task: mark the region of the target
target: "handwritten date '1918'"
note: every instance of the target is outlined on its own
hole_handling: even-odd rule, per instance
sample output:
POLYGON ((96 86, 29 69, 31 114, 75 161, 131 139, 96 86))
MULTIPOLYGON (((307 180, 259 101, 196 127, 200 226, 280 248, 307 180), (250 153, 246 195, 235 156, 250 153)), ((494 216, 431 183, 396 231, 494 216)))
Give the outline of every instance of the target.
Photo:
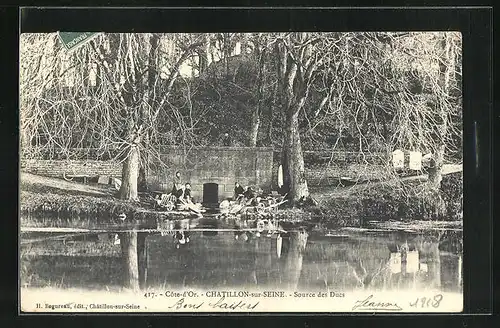
POLYGON ((443 299, 443 295, 441 294, 437 294, 432 297, 422 297, 416 298, 416 300, 412 302, 410 302, 410 307, 419 308, 430 308, 428 307, 438 308, 440 305, 443 299))

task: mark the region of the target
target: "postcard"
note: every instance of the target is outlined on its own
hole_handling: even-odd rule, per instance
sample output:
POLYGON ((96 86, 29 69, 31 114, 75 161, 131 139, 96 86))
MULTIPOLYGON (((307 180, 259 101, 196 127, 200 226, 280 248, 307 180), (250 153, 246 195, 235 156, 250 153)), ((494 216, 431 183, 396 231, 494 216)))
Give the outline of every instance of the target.
POLYGON ((20 34, 20 286, 20 300, 22 313, 213 313, 351 313, 459 312, 463 311, 462 40, 460 32, 267 32, 245 33, 120 33, 67 31, 20 34))

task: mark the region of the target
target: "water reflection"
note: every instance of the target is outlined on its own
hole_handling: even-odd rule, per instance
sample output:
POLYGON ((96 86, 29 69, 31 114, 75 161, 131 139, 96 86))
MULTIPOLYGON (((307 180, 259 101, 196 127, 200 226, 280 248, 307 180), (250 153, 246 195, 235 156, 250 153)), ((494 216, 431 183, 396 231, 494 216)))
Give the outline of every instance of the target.
MULTIPOLYGON (((347 291, 359 289, 381 290, 434 289, 462 292, 462 233, 457 231, 416 233, 403 232, 333 231, 306 231, 300 228, 286 234, 276 222, 268 221, 223 220, 214 218, 205 219, 164 222, 162 233, 145 235, 144 276, 146 286, 156 288, 167 288, 196 287, 206 289, 212 288, 249 287, 311 291, 347 291)), ((83 280, 86 285, 120 285, 120 245, 115 245, 112 238, 87 238, 66 244, 63 240, 50 240, 24 246, 22 262, 26 274, 20 274, 25 283, 30 276, 29 285, 41 285, 64 281, 64 286, 79 286, 83 280), (58 263, 51 266, 49 271, 47 263, 58 263), (75 270, 77 263, 83 264, 75 270)))
POLYGON ((395 232, 381 235, 352 234, 348 237, 334 238, 326 238, 304 232, 296 232, 285 234, 261 234, 259 238, 255 233, 241 232, 233 233, 221 232, 216 235, 208 237, 200 233, 191 233, 191 243, 184 249, 179 252, 168 252, 162 251, 170 244, 169 240, 159 236, 149 236, 148 241, 149 260, 148 265, 149 274, 148 283, 153 286, 188 286, 208 288, 256 285, 263 288, 280 287, 297 290, 334 290, 373 289, 391 290, 412 289, 439 289, 451 291, 461 291, 462 282, 461 271, 461 249, 447 247, 448 238, 462 238, 456 235, 445 235, 441 233, 413 234, 395 232))

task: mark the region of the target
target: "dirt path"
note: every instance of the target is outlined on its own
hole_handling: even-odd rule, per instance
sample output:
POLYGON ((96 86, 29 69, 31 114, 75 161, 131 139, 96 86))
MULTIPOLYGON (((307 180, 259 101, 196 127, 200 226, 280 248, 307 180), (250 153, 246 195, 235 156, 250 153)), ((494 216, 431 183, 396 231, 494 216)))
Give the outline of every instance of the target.
POLYGON ((48 189, 46 190, 55 189, 61 191, 65 191, 72 194, 75 194, 79 192, 83 195, 100 197, 105 196, 110 196, 113 192, 112 186, 102 185, 103 186, 85 184, 74 182, 70 182, 60 179, 40 176, 27 173, 21 172, 20 179, 21 190, 32 190, 36 189, 39 193, 41 189, 48 189))

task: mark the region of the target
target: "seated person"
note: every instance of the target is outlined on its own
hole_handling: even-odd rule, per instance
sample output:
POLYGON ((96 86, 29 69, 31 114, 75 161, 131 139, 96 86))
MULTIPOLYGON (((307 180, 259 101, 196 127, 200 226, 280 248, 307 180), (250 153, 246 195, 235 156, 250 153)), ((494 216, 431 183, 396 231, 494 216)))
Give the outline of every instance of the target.
POLYGON ((243 196, 244 192, 244 188, 237 182, 235 184, 233 200, 237 200, 243 196))
POLYGON ((249 186, 248 186, 244 188, 246 189, 245 190, 243 194, 246 205, 251 205, 253 202, 256 195, 255 191, 249 186))
POLYGON ((178 198, 182 197, 182 196, 184 192, 184 187, 185 187, 181 182, 181 177, 180 172, 176 172, 172 189, 171 194, 178 198))
POLYGON ((191 195, 191 187, 190 183, 186 183, 184 187, 184 192, 182 196, 182 197, 185 201, 189 203, 193 203, 191 195))
POLYGON ((254 198, 256 195, 254 191, 251 186, 247 186, 246 188, 245 186, 245 190, 243 194, 246 197, 244 198, 250 199, 254 198))

